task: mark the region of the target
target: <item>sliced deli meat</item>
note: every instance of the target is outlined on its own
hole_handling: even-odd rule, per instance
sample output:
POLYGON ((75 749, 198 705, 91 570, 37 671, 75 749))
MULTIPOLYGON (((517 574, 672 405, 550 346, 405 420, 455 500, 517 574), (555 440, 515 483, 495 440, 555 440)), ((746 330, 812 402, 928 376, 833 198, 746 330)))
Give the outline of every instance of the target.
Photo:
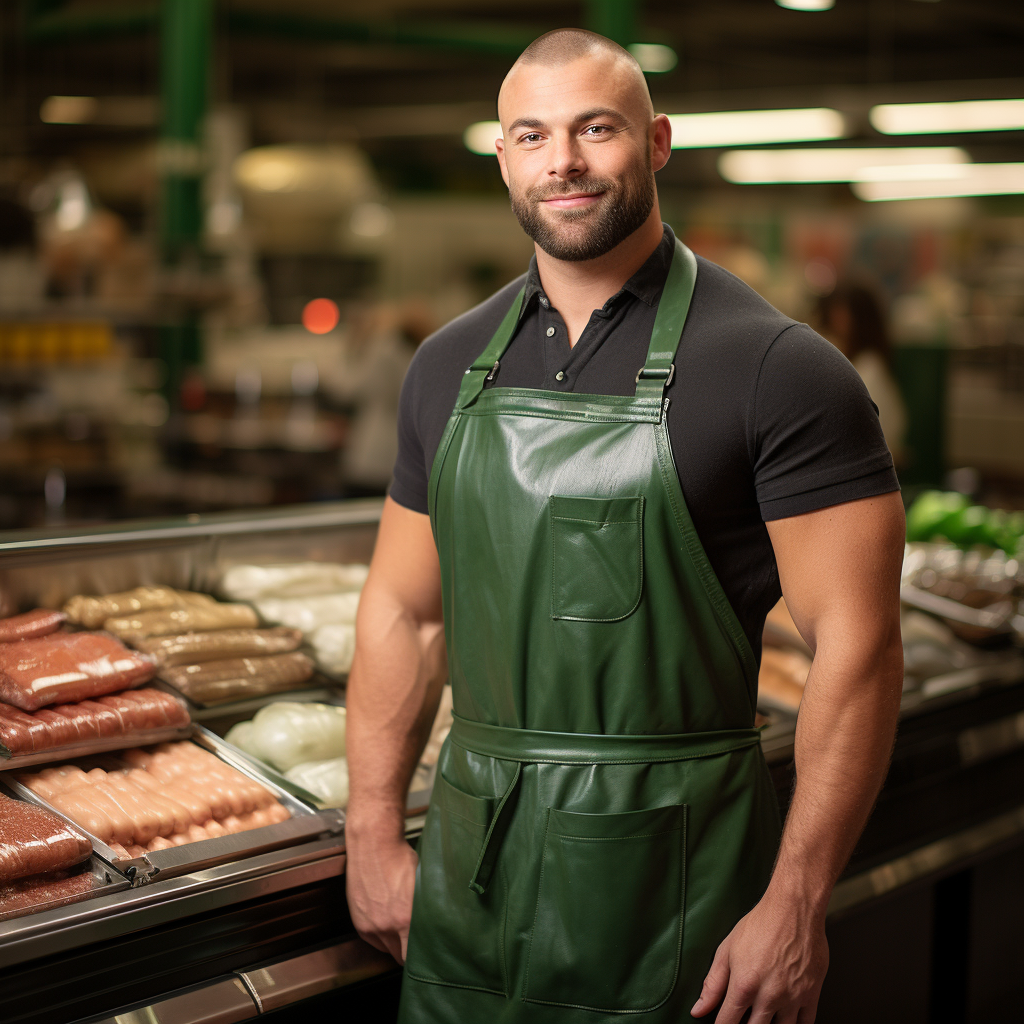
POLYGON ((44 636, 56 632, 66 620, 66 616, 63 612, 45 609, 37 609, 22 614, 0 619, 0 642, 10 642, 44 636))
POLYGON ((139 641, 136 648, 153 656, 161 666, 166 667, 217 660, 283 653, 295 650, 303 642, 300 630, 281 627, 264 629, 237 628, 149 637, 139 641))
POLYGON ((91 842, 75 832, 63 821, 50 811, 0 794, 0 884, 26 877, 70 868, 88 858, 92 852, 91 842))
POLYGON ((0 644, 0 700, 26 711, 33 711, 50 704, 75 702, 139 686, 153 676, 156 667, 149 657, 129 650, 114 638, 103 633, 56 633, 40 638, 0 644))

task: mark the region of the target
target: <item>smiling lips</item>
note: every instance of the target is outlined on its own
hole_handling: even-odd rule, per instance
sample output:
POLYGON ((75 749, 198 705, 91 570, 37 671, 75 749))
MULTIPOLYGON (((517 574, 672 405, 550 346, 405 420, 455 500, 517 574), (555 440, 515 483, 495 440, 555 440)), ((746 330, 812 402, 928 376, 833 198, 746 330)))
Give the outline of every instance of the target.
POLYGON ((604 195, 603 191, 589 193, 579 193, 554 196, 548 199, 542 200, 543 203, 557 209, 573 209, 586 207, 595 203, 604 195))

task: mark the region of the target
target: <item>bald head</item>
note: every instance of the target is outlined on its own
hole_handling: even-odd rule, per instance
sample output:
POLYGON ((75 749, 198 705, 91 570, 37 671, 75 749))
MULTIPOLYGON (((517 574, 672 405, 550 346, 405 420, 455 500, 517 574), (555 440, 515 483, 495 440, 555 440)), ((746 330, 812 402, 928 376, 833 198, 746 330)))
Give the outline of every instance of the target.
POLYGON ((654 112, 646 80, 638 62, 626 49, 604 36, 580 28, 564 28, 548 32, 532 42, 523 52, 508 73, 499 92, 498 101, 499 118, 504 122, 503 99, 509 88, 516 80, 544 68, 561 68, 579 61, 605 65, 620 83, 623 99, 649 121, 653 118, 654 112))

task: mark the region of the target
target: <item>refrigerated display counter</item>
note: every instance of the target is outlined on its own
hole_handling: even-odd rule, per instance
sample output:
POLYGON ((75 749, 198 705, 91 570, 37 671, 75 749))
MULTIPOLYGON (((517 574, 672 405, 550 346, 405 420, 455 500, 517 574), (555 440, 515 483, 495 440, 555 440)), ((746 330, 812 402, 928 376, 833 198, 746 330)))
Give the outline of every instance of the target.
MULTIPOLYGON (((831 902, 828 927, 833 956, 818 1018, 833 1024, 871 1019, 901 1021, 1006 1019, 1015 977, 1024 975, 1024 947, 1014 938, 1024 901, 1024 654, 1009 646, 987 655, 982 666, 939 677, 907 692, 891 770, 868 827, 831 902)), ((394 1020, 401 974, 394 961, 357 939, 344 900, 344 832, 325 821, 323 831, 186 869, 129 878, 101 860, 95 867, 107 889, 80 902, 0 922, 0 990, 4 995, 2 1020, 15 1024, 109 1021, 124 1024, 186 1024, 193 1021, 289 1020, 319 1012, 347 1012, 355 1019, 394 1020)), ((104 594, 152 584, 215 594, 226 571, 235 565, 305 562, 367 563, 371 555, 382 505, 376 500, 81 529, 0 535, 0 613, 38 606, 57 608, 74 593, 104 594)), ((795 716, 774 711, 762 742, 784 810, 792 787, 795 716)), ((194 726, 220 736, 274 697, 192 710, 194 726)), ((306 692, 283 694, 280 700, 343 700, 337 681, 317 675, 306 692)), ((410 816, 407 835, 414 842, 423 818, 410 816)))

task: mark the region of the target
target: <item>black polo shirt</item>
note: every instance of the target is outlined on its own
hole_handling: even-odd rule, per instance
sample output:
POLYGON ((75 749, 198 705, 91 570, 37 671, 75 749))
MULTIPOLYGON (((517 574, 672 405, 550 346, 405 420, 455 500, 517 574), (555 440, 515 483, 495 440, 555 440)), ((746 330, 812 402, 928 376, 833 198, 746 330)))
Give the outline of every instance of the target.
MULTIPOLYGON (((757 654, 766 614, 781 595, 776 562, 765 523, 900 488, 873 404, 861 379, 847 359, 807 325, 790 320, 726 270, 699 257, 696 286, 675 362, 667 425, 683 493, 703 547, 757 654)), ((399 451, 390 493, 395 501, 416 512, 427 513, 427 485, 433 460, 466 368, 483 351, 524 282, 527 290, 518 326, 493 385, 607 395, 633 395, 637 371, 643 365, 674 246, 674 234, 666 225, 661 243, 644 265, 602 309, 596 311, 571 350, 564 321, 543 292, 535 258, 524 275, 426 340, 414 358, 403 387, 399 413, 399 451)))

